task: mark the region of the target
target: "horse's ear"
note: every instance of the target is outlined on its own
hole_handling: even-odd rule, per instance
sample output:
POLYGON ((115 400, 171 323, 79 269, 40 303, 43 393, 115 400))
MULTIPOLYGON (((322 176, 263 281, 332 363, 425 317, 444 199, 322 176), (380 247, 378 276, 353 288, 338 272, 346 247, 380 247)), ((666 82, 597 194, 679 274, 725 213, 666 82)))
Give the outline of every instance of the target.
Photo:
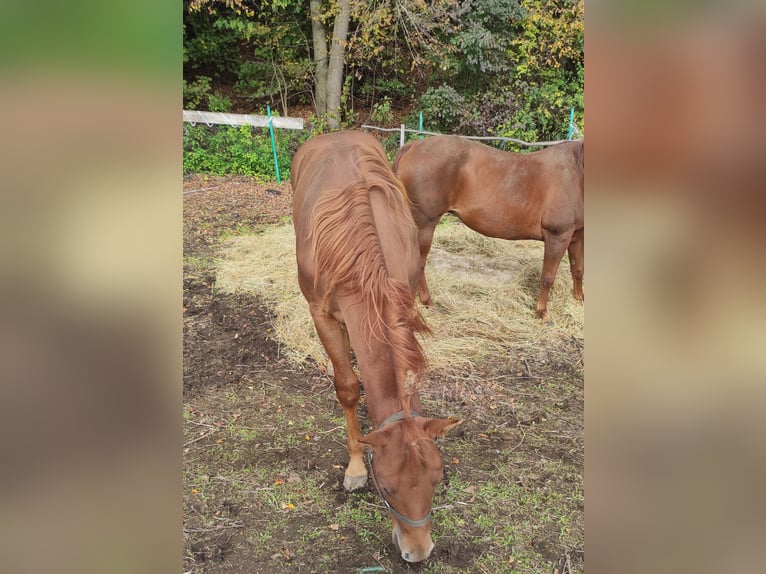
POLYGON ((444 419, 427 419, 423 427, 426 433, 433 438, 442 437, 451 429, 462 423, 462 419, 452 418, 448 418, 444 419))
POLYGON ((389 440, 389 434, 384 430, 375 430, 359 438, 358 442, 368 445, 374 448, 379 448, 385 445, 389 440))

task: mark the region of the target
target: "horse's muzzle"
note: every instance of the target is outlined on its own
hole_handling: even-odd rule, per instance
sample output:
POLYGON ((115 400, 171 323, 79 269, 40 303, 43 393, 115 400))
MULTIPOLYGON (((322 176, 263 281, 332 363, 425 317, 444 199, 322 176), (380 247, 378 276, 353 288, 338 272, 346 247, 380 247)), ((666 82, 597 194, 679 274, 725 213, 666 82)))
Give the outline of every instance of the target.
POLYGON ((434 546, 430 533, 427 533, 423 541, 418 542, 416 541, 405 540, 396 526, 395 526, 392 532, 392 540, 399 549, 402 557, 405 561, 414 563, 422 561, 428 558, 434 546))

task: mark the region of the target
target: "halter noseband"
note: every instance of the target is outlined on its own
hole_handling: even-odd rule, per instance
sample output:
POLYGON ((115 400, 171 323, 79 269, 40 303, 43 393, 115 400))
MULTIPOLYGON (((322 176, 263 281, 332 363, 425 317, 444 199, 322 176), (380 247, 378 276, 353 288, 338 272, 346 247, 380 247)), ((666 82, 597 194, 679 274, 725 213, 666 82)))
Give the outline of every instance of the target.
MULTIPOLYGON (((421 527, 426 525, 430 521, 432 510, 430 506, 426 515, 422 519, 414 520, 403 515, 393 508, 386 499, 381 490, 376 479, 374 469, 372 463, 372 449, 368 449, 368 459, 373 483, 381 499, 389 512, 395 516, 398 520, 411 527, 421 527)), ((384 420, 378 427, 379 430, 388 424, 406 419, 403 411, 398 411, 384 420)), ((412 417, 421 415, 412 409, 410 412, 412 417)))

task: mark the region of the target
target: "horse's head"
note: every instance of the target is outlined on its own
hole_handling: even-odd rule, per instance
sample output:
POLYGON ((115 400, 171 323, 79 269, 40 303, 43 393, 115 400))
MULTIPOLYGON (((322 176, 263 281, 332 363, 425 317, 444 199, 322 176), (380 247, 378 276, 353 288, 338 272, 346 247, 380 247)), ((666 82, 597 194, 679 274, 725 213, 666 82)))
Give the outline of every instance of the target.
POLYGON ((431 505, 435 489, 442 477, 443 467, 439 450, 434 441, 459 423, 460 419, 430 419, 418 416, 413 418, 400 418, 394 422, 382 424, 378 429, 359 439, 363 443, 369 445, 374 453, 371 459, 371 469, 374 482, 388 509, 393 522, 392 538, 400 550, 403 559, 409 562, 418 562, 427 558, 433 547, 430 531, 431 505))

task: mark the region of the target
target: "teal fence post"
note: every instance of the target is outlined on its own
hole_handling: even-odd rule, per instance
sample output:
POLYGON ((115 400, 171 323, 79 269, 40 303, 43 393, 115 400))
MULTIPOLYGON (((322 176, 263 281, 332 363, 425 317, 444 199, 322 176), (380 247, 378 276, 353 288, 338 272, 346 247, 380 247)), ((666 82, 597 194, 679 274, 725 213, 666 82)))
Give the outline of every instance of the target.
POLYGON ((281 185, 281 180, 278 162, 276 145, 275 140, 275 136, 273 126, 272 118, 270 110, 270 106, 267 105, 267 113, 269 124, 269 128, 275 168, 277 183, 281 185))
MULTIPOLYGON (((423 115, 422 111, 420 112, 419 113, 419 130, 421 133, 423 130, 423 115)), ((419 135, 419 139, 423 139, 423 135, 422 133, 419 135)))
POLYGON ((574 107, 571 107, 570 112, 569 128, 568 133, 567 139, 570 140, 572 139, 574 128, 574 114, 575 110, 574 107))

